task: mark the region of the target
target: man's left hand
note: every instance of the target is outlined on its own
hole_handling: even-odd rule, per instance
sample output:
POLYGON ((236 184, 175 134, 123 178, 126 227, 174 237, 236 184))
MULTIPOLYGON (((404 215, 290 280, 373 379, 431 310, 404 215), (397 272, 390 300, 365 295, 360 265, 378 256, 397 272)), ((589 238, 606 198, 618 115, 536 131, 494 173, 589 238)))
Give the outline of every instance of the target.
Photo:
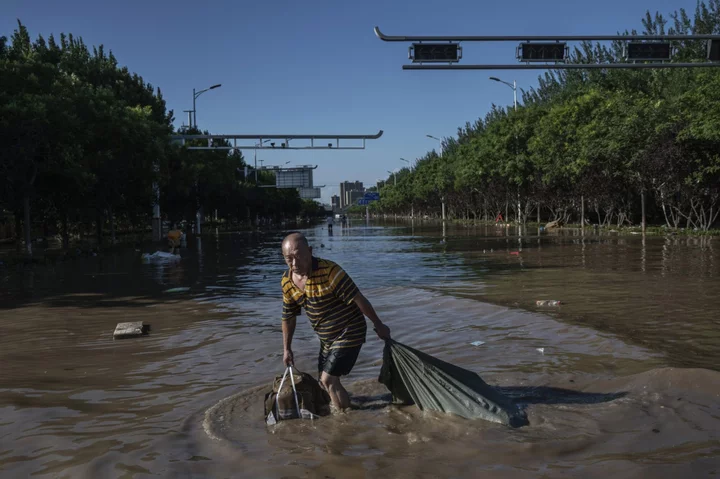
POLYGON ((390 328, 385 325, 386 324, 381 323, 375 325, 374 329, 380 339, 387 340, 385 339, 390 339, 390 328))

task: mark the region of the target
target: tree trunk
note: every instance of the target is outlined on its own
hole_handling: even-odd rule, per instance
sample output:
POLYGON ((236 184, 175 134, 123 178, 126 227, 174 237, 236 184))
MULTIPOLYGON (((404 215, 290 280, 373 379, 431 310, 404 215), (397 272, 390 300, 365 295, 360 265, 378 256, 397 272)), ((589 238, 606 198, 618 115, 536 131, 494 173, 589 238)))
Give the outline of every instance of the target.
POLYGON ((15 241, 17 249, 19 252, 21 249, 23 232, 22 234, 22 216, 19 210, 15 210, 14 214, 15 224, 15 229, 14 233, 15 237, 15 241))
POLYGON ((97 211, 96 226, 97 242, 98 246, 102 246, 102 233, 103 233, 102 229, 103 225, 103 215, 102 211, 99 210, 97 211))
POLYGON ((537 222, 539 226, 541 223, 541 204, 542 203, 538 202, 537 207, 537 222))
POLYGON ((646 227, 646 217, 645 196, 645 191, 643 188, 641 191, 641 216, 642 232, 645 233, 646 227))
POLYGON ((62 225, 63 230, 62 235, 63 243, 63 247, 65 250, 69 249, 69 221, 67 213, 66 212, 63 216, 62 225))
POLYGON ((114 217, 112 206, 110 206, 108 210, 109 220, 109 224, 111 235, 111 244, 115 244, 116 240, 115 230, 114 217))
POLYGON ((29 192, 25 192, 23 199, 24 221, 24 230, 25 246, 25 250, 28 255, 32 255, 31 229, 32 227, 30 220, 30 197, 29 192))

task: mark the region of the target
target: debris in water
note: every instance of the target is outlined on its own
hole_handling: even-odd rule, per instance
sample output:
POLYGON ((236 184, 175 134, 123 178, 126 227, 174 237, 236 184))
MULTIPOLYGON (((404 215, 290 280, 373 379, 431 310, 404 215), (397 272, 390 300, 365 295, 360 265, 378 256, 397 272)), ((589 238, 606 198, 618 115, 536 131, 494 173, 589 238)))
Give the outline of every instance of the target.
POLYGON ((541 353, 544 354, 544 348, 537 348, 536 350, 541 353))
POLYGON ((475 341, 469 344, 476 346, 480 346, 486 343, 483 341, 475 341))
POLYGON ((172 288, 165 291, 163 292, 166 293, 174 293, 185 292, 190 290, 190 287, 175 287, 177 288, 172 288))
POLYGON ((536 303, 537 306, 558 306, 562 304, 561 301, 557 300, 537 300, 536 303))
POLYGON ((141 336, 147 333, 150 329, 150 325, 146 325, 141 321, 137 322, 128 322, 118 323, 114 332, 113 337, 116 339, 134 337, 141 336))

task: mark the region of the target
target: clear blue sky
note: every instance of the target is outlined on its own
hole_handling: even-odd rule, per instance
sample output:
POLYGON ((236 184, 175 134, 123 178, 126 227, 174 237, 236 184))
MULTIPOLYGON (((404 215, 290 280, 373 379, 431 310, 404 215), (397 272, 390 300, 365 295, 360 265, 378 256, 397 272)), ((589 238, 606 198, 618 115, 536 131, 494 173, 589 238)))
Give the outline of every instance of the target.
MULTIPOLYGON (((487 78, 493 74, 524 88, 536 85, 539 71, 402 71, 401 66, 407 63, 407 43, 382 43, 372 32, 376 24, 388 35, 514 35, 611 34, 640 26, 646 9, 667 14, 682 7, 694 12, 695 0, 582 0, 493 2, 474 0, 356 1, 320 0, 298 1, 257 0, 249 1, 126 0, 121 2, 90 0, 1 0, 0 5, 0 35, 10 36, 18 18, 28 27, 32 36, 65 33, 81 36, 88 45, 103 44, 114 53, 120 63, 161 89, 169 107, 175 111, 176 127, 187 121, 183 111, 192 108, 192 91, 222 82, 222 88, 202 94, 197 103, 198 126, 214 133, 286 133, 373 134, 382 129, 385 133, 381 139, 368 142, 366 151, 258 151, 265 164, 316 164, 315 185, 324 185, 322 201, 327 202, 342 180, 359 180, 369 186, 392 170, 404 166, 399 157, 411 160, 438 146, 424 135, 453 136, 458 127, 485 115, 492 103, 512 104, 512 90, 487 78)), ((462 63, 514 63, 515 45, 510 43, 465 43, 462 63)), ((252 161, 252 151, 245 150, 245 156, 252 161)))

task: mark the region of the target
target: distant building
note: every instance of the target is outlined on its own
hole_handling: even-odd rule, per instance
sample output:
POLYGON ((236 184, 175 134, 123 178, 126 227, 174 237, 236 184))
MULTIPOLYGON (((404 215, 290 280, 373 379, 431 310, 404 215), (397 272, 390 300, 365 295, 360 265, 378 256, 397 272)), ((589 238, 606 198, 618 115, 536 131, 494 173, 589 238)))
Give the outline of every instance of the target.
POLYGON ((364 187, 362 182, 357 181, 353 182, 345 181, 340 184, 340 208, 344 208, 352 205, 356 203, 357 199, 361 198, 365 191, 364 187))
POLYGON ((339 212, 341 208, 340 203, 340 196, 334 194, 331 198, 332 211, 335 212, 339 212))
POLYGON ((357 201, 363 197, 365 193, 365 191, 364 190, 360 191, 356 191, 355 190, 347 192, 348 198, 348 206, 350 206, 357 205, 357 201))

